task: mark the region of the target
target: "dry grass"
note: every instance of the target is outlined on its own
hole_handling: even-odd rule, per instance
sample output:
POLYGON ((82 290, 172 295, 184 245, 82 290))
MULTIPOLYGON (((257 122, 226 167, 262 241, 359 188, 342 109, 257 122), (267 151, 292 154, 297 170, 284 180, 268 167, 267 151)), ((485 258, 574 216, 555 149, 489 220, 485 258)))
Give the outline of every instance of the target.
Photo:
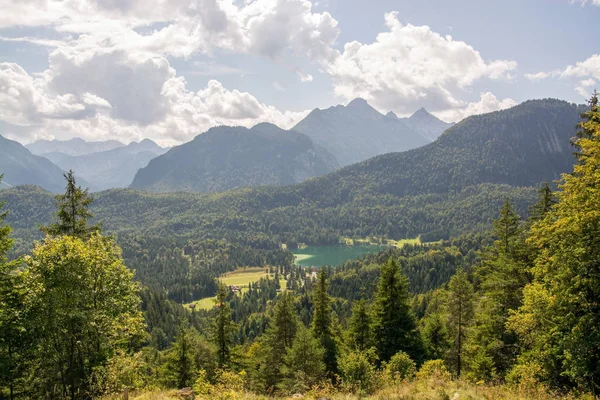
MULTIPOLYGON (((360 396, 353 394, 346 394, 329 390, 315 391, 304 396, 305 400, 311 400, 322 398, 333 400, 356 400, 360 399, 379 400, 550 400, 555 399, 572 400, 577 399, 592 400, 592 396, 581 396, 571 395, 562 397, 539 388, 535 389, 528 389, 504 385, 496 386, 478 385, 462 381, 446 381, 423 380, 419 381, 407 382, 380 391, 370 396, 360 396)), ((130 395, 130 400, 178 400, 177 391, 157 391, 130 395)), ((241 393, 227 392, 220 395, 213 395, 209 397, 203 397, 197 396, 196 399, 214 399, 265 400, 270 398, 249 393, 241 393)), ((116 400, 120 397, 110 397, 103 400, 116 400)), ((292 400, 292 396, 284 399, 292 400)))

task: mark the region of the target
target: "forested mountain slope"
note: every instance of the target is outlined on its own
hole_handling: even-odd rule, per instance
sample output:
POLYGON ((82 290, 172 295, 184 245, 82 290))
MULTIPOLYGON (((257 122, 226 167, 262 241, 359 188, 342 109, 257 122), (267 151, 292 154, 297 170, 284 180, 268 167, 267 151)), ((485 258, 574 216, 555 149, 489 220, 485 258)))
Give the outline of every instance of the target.
POLYGON ((275 185, 288 185, 301 182, 309 178, 330 172, 337 168, 337 163, 328 152, 314 145, 308 137, 298 132, 282 130, 274 125, 263 123, 249 129, 238 127, 219 127, 197 136, 194 140, 172 149, 167 153, 151 161, 147 167, 140 170, 131 184, 131 188, 162 192, 188 191, 193 192, 216 192, 246 186, 275 185))
POLYGON ((1 188, 26 184, 32 184, 37 185, 53 192, 59 192, 63 190, 64 183, 62 170, 46 158, 34 155, 26 148, 19 143, 0 136, 0 174, 4 174, 4 179, 1 188))

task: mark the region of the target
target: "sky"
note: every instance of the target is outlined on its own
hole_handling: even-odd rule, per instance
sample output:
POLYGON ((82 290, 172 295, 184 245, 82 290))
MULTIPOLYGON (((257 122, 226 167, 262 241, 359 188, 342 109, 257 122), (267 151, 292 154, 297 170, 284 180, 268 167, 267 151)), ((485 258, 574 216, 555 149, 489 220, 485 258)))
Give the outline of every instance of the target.
POLYGON ((68 139, 79 136, 87 140, 117 139, 125 143, 149 138, 165 146, 181 144, 217 125, 251 126, 268 121, 288 130, 315 108, 326 108, 362 97, 383 114, 391 110, 404 117, 423 107, 445 121, 456 122, 470 115, 504 109, 527 100, 550 97, 577 103, 585 102, 600 80, 600 0, 128 0, 0 0, 0 135, 25 143, 41 139, 68 139))

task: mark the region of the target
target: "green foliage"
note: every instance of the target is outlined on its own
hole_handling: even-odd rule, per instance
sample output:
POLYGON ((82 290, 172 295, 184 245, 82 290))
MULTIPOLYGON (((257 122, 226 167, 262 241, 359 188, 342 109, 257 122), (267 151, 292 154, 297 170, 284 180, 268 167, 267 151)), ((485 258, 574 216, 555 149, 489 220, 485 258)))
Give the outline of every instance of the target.
POLYGON ((447 369, 443 360, 437 359, 429 360, 424 363, 416 374, 417 379, 423 380, 430 379, 438 382, 450 380, 451 376, 447 369))
POLYGON ((283 387, 292 392, 304 392, 323 379, 324 374, 326 370, 326 366, 323 361, 325 354, 325 350, 320 341, 314 337, 310 330, 300 325, 293 343, 292 347, 288 348, 284 359, 285 365, 283 372, 285 378, 283 387))
POLYGON ((408 280, 401 272, 398 263, 391 257, 387 263, 381 266, 381 274, 373 308, 374 312, 373 321, 373 334, 379 359, 386 362, 395 354, 400 351, 404 351, 416 358, 421 356, 420 349, 421 344, 416 327, 415 319, 409 307, 408 280))
POLYGON ((456 375, 460 377, 464 362, 463 358, 468 329, 474 317, 474 293, 472 284, 469 282, 467 274, 460 268, 449 282, 448 289, 449 333, 453 340, 453 344, 450 353, 451 364, 456 375))
POLYGON ((352 315, 349 324, 349 338, 351 347, 360 352, 364 351, 371 347, 373 342, 371 317, 367 308, 366 301, 362 299, 356 302, 352 310, 352 315))
POLYGON ((340 375, 344 388, 352 393, 367 394, 371 393, 375 389, 376 383, 376 369, 374 363, 377 357, 373 349, 368 350, 352 351, 341 356, 338 361, 340 375))
POLYGON ((120 250, 113 239, 94 233, 86 241, 70 236, 49 237, 37 245, 31 256, 26 258, 27 267, 23 274, 24 285, 29 288, 25 306, 30 310, 36 342, 36 352, 31 385, 32 390, 40 396, 68 396, 72 398, 85 398, 91 395, 90 377, 95 368, 105 365, 114 355, 115 349, 129 350, 143 331, 142 315, 140 309, 139 284, 132 280, 133 274, 123 263, 120 250))
POLYGON ((526 287, 524 303, 510 320, 510 324, 518 333, 524 347, 523 355, 519 359, 519 366, 534 362, 552 384, 575 386, 597 393, 600 389, 600 307, 598 301, 600 297, 600 234, 600 215, 598 208, 600 197, 600 112, 597 94, 593 95, 589 107, 583 114, 575 144, 577 148, 577 161, 572 174, 564 175, 557 194, 558 203, 540 220, 531 227, 530 243, 537 250, 533 270, 534 282, 526 287))
POLYGON ((215 314, 212 329, 212 337, 217 349, 218 368, 226 367, 229 365, 231 353, 232 343, 235 326, 231 318, 231 309, 229 304, 226 300, 229 290, 225 285, 221 283, 215 300, 215 314))
POLYGON ((317 281, 314 288, 313 295, 314 313, 312 325, 312 331, 314 335, 321 343, 325 350, 324 360, 327 372, 331 375, 337 373, 337 365, 338 345, 333 335, 332 327, 331 302, 328 292, 328 276, 326 268, 322 268, 318 274, 317 281))
POLYGON ((415 374, 416 370, 416 365, 409 355, 402 351, 399 352, 393 355, 390 359, 385 365, 385 372, 388 378, 394 381, 402 380, 411 378, 415 374))
POLYGON ((470 375, 477 380, 489 380, 498 377, 502 380, 518 355, 517 339, 513 331, 505 328, 510 313, 522 304, 522 290, 531 279, 527 262, 528 258, 527 248, 520 218, 507 198, 500 212, 499 218, 494 221, 494 235, 496 239, 491 247, 481 253, 482 264, 475 270, 480 287, 480 296, 473 334, 469 344, 469 351, 474 354, 471 358, 470 375))

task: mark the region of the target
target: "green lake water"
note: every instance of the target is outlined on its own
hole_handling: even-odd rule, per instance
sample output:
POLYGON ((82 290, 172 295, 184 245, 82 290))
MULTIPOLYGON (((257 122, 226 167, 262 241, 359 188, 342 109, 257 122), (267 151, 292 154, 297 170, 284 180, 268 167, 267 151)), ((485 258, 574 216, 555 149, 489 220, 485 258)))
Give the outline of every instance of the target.
POLYGON ((292 250, 296 258, 295 264, 306 267, 320 267, 326 265, 336 266, 342 264, 348 260, 354 260, 366 254, 379 252, 388 246, 366 245, 348 246, 340 245, 338 246, 310 246, 300 249, 292 250))

